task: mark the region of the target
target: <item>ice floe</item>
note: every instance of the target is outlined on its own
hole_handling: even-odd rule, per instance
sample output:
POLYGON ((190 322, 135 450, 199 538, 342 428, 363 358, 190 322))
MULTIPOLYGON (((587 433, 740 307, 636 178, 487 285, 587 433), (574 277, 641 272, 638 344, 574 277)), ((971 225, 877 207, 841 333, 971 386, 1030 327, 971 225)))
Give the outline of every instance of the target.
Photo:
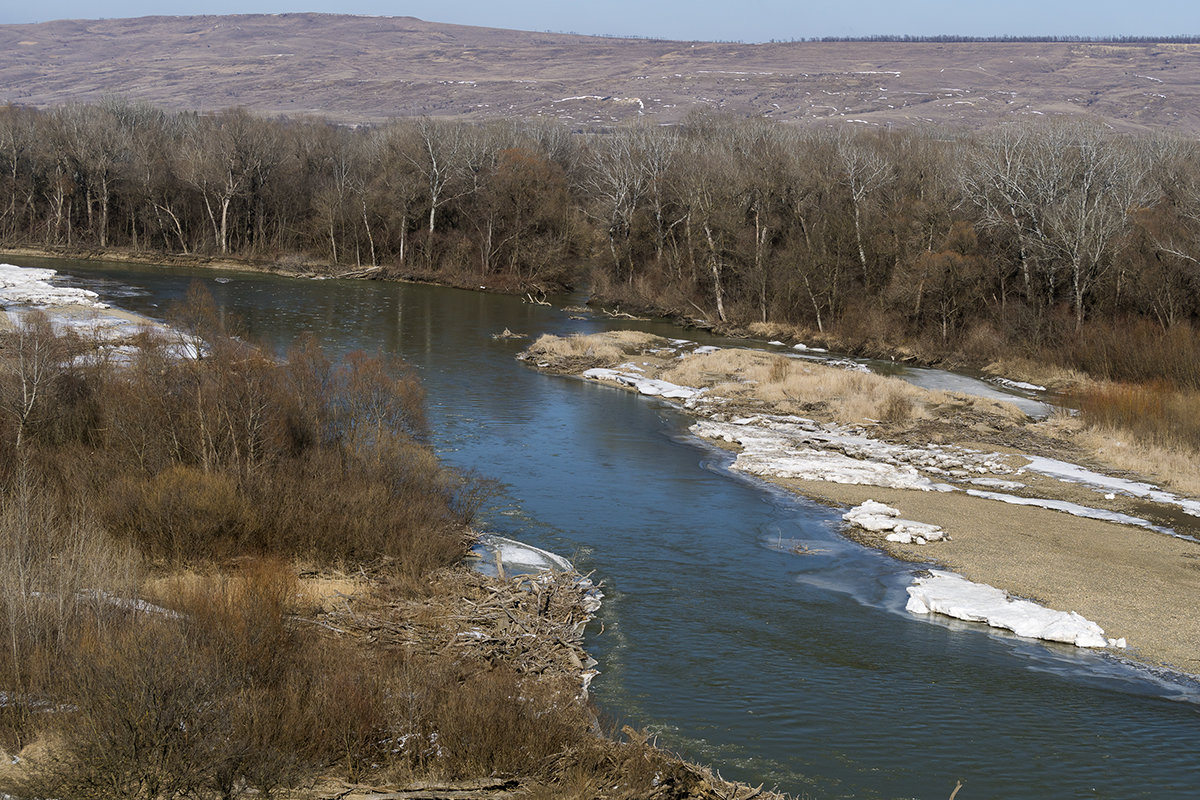
POLYGON ((992 382, 1008 388, 1028 391, 1041 392, 1047 391, 1046 387, 1030 383, 1008 379, 1000 377, 990 379, 992 382))
POLYGON ((842 515, 844 520, 865 530, 873 532, 886 532, 886 540, 899 543, 924 545, 929 542, 941 541, 947 538, 942 528, 935 525, 900 518, 900 510, 869 499, 862 504, 851 509, 842 515))
POLYGON ((598 380, 610 381, 633 388, 641 394, 651 396, 658 396, 669 399, 687 399, 696 397, 703 393, 703 389, 678 385, 663 380, 646 378, 642 376, 605 368, 594 368, 584 371, 583 377, 598 380))
POLYGON ((1124 647, 1124 639, 1108 639, 1100 626, 1076 613, 1053 610, 1028 600, 1011 598, 1007 593, 990 585, 974 583, 954 573, 932 570, 928 577, 919 577, 906 590, 910 596, 905 609, 914 614, 935 613, 966 621, 983 622, 993 627, 1010 630, 1020 636, 1070 644, 1085 648, 1124 647))

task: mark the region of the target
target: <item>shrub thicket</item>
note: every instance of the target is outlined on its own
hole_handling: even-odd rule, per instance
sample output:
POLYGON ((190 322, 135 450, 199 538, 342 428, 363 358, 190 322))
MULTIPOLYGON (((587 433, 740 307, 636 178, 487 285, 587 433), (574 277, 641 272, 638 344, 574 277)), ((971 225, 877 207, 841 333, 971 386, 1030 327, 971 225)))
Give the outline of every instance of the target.
POLYGON ((13 753, 36 741, 44 753, 6 786, 37 796, 108 798, 225 797, 295 785, 324 769, 354 780, 369 772, 400 777, 522 773, 585 736, 590 721, 573 688, 445 654, 384 651, 306 620, 298 599, 295 563, 368 571, 392 592, 421 593, 430 572, 461 560, 470 516, 487 490, 485 484, 443 468, 428 446, 423 393, 411 369, 398 360, 355 354, 334 362, 311 341, 300 342, 283 360, 226 332, 209 300, 197 294, 179 317, 190 331, 172 342, 145 335, 121 358, 108 357, 33 314, 0 335, 0 740, 13 753), (137 599, 146 577, 181 574, 183 566, 194 578, 159 580, 153 606, 137 599))

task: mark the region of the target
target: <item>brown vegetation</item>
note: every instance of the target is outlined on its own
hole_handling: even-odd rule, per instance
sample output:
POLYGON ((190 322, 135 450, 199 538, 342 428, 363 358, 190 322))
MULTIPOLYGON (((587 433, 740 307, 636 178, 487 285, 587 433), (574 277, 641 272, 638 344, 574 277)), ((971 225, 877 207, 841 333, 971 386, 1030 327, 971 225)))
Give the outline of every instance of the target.
POLYGON ((579 684, 588 659, 581 647, 586 587, 574 576, 496 581, 462 569, 469 520, 488 487, 444 469, 428 448, 421 387, 403 362, 356 354, 333 362, 311 341, 299 343, 282 361, 226 331, 208 298, 195 293, 176 317, 189 334, 167 341, 143 333, 121 360, 31 314, 0 335, 0 710, 0 750, 21 757, 0 767, 0 790, 41 797, 157 800, 176 797, 318 796, 313 781, 426 786, 476 780, 546 796, 592 796, 599 786, 610 797, 716 798, 738 789, 643 743, 620 744, 595 736, 595 716, 579 684))
POLYGON ((251 260, 332 274, 407 277, 531 292, 587 280, 598 299, 695 318, 736 331, 770 325, 857 352, 909 351, 923 359, 987 364, 1000 358, 1033 359, 1118 380, 1162 379, 1195 386, 1200 323, 1197 284, 1200 153, 1194 142, 1167 136, 1123 136, 1082 120, 1014 124, 977 133, 806 129, 699 114, 670 129, 637 124, 584 138, 552 122, 512 120, 478 125, 420 118, 353 130, 310 119, 268 121, 238 110, 200 117, 111 101, 44 112, 12 107, 0 111, 0 246, 251 260))
POLYGON ((729 348, 706 352, 679 352, 667 339, 638 331, 615 331, 564 337, 543 334, 520 357, 545 370, 576 375, 591 367, 616 367, 622 362, 631 362, 639 368, 638 376, 664 380, 670 383, 709 390, 711 396, 720 398, 721 408, 744 413, 763 412, 798 415, 841 424, 880 424, 896 434, 922 422, 1000 429, 1010 428, 1028 420, 1020 410, 1003 402, 919 388, 900 379, 857 370, 851 370, 761 350, 729 348))

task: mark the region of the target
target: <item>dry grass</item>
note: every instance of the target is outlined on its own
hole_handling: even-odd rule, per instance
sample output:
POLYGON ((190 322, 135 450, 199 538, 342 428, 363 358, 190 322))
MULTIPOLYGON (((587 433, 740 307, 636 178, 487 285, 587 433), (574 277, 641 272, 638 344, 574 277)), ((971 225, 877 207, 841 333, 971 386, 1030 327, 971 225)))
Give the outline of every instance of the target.
POLYGON ((566 337, 543 335, 523 354, 526 359, 550 371, 577 374, 592 367, 611 367, 635 358, 647 370, 642 374, 680 385, 709 388, 711 396, 723 397, 748 410, 759 409, 843 423, 879 422, 898 427, 925 420, 956 419, 971 424, 985 418, 990 425, 1006 427, 1023 423, 1027 416, 1013 405, 997 401, 923 389, 896 378, 840 368, 760 350, 728 348, 676 357, 668 349, 669 343, 663 338, 633 330, 566 337))
POLYGON ((1091 453, 1095 459, 1115 469, 1133 473, 1178 492, 1194 497, 1200 497, 1200 451, 1156 446, 1140 441, 1125 431, 1113 429, 1082 429, 1076 435, 1076 442, 1091 453))
POLYGON ((711 387, 714 394, 740 401, 761 402, 780 412, 802 414, 845 422, 881 421, 894 424, 930 418, 935 408, 951 401, 948 395, 919 388, 898 379, 833 367, 759 351, 724 349, 712 353, 694 354, 673 364, 660 375, 664 380, 685 385, 711 387))
POLYGON ((1092 378, 1077 370, 1058 365, 1048 360, 1038 360, 1016 357, 1007 357, 990 363, 982 370, 988 374, 1013 380, 1019 380, 1043 386, 1055 390, 1067 390, 1092 384, 1092 378))
POLYGON ((639 331, 610 331, 596 334, 562 337, 546 334, 538 338, 526 351, 526 357, 535 363, 544 364, 557 371, 576 371, 592 367, 612 367, 627 359, 630 355, 643 352, 651 348, 668 346, 666 340, 661 337, 639 331))
POLYGON ((1200 495, 1200 391, 1176 389, 1161 383, 1144 385, 1093 383, 1072 393, 1068 400, 1079 409, 1079 417, 1063 419, 1059 424, 1098 460, 1117 469, 1133 472, 1187 494, 1200 495))

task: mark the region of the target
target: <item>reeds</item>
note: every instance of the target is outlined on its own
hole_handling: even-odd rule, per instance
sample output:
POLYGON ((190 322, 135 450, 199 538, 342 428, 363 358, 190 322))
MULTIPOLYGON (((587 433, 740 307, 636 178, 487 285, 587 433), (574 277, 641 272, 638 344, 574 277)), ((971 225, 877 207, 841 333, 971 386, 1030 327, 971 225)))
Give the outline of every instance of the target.
POLYGON ((1141 441, 1162 447, 1185 449, 1200 452, 1200 391, 1175 389, 1160 382, 1142 385, 1120 384, 1100 384, 1076 391, 1072 396, 1083 420, 1092 427, 1107 427, 1128 431, 1141 441))

